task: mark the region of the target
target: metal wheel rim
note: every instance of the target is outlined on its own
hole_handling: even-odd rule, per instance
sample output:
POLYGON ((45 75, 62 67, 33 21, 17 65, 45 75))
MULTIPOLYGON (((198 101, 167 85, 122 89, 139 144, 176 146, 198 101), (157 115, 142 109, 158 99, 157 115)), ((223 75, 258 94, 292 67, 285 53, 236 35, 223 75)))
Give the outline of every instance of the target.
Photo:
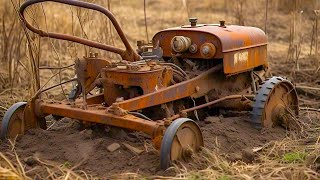
POLYGON ((186 118, 179 118, 172 123, 167 129, 163 138, 160 153, 160 161, 161 169, 165 170, 175 161, 185 159, 190 156, 195 152, 199 151, 204 144, 202 134, 200 129, 198 125, 193 120, 186 118))
POLYGON ((19 102, 10 107, 7 112, 6 112, 2 121, 0 136, 1 139, 8 138, 14 138, 17 136, 15 135, 22 134, 24 131, 24 109, 27 103, 25 102, 19 102))
POLYGON ((288 83, 284 82, 281 82, 275 86, 269 95, 267 102, 265 106, 264 114, 263 119, 263 126, 269 128, 282 122, 278 122, 278 117, 281 116, 279 108, 290 108, 286 110, 293 111, 296 109, 292 106, 296 106, 293 103, 296 98, 294 94, 290 92, 292 89, 288 83))

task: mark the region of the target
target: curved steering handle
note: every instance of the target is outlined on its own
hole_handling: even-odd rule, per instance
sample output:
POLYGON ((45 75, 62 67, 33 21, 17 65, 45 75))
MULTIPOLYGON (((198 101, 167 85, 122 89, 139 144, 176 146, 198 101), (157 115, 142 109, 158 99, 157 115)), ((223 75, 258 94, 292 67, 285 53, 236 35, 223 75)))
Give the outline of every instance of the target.
POLYGON ((25 24, 28 29, 35 33, 40 35, 42 37, 46 37, 64 40, 70 41, 78 43, 96 48, 108 51, 119 54, 122 58, 122 59, 130 61, 135 61, 140 60, 141 57, 134 51, 125 35, 122 30, 119 24, 111 12, 103 7, 95 4, 74 0, 27 0, 20 6, 19 13, 22 20, 25 24), (83 8, 94 10, 102 13, 108 17, 112 23, 120 37, 126 48, 125 50, 104 44, 96 42, 86 39, 74 36, 69 35, 43 31, 34 27, 25 19, 24 14, 25 9, 29 6, 39 3, 48 1, 55 2, 83 8))

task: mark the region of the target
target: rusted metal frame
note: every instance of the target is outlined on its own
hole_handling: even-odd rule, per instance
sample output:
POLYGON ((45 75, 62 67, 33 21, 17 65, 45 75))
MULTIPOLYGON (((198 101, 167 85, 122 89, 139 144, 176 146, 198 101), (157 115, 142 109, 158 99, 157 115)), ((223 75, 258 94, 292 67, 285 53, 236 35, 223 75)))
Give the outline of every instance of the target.
POLYGON ((251 99, 255 97, 255 95, 228 95, 230 96, 226 96, 222 98, 220 98, 216 100, 197 106, 187 109, 181 111, 181 113, 186 113, 194 111, 200 109, 213 105, 226 100, 238 99, 245 98, 251 99))
POLYGON ((97 79, 101 73, 101 70, 107 66, 111 64, 111 62, 105 59, 97 58, 79 58, 78 60, 77 58, 75 65, 75 69, 77 72, 77 76, 79 79, 79 81, 84 81, 85 88, 87 93, 91 91, 97 84, 98 83, 99 85, 99 80, 97 79))
POLYGON ((245 97, 243 98, 235 99, 231 99, 223 101, 220 102, 209 106, 208 108, 210 109, 214 108, 213 109, 217 108, 220 109, 224 109, 234 111, 251 111, 252 109, 252 107, 253 99, 250 99, 245 97))
POLYGON ((179 114, 176 114, 169 118, 167 119, 170 121, 172 121, 178 118, 183 117, 187 117, 187 113, 190 112, 200 109, 217 104, 224 101, 229 100, 242 99, 240 98, 253 99, 254 97, 254 95, 229 95, 231 96, 226 96, 222 98, 220 98, 210 102, 197 106, 187 109, 182 110, 179 114))
MULTIPOLYGON (((101 104, 105 102, 104 95, 104 93, 99 93, 101 94, 94 95, 87 97, 86 102, 88 106, 91 105, 101 104)), ((75 100, 75 104, 77 104, 82 105, 83 103, 83 99, 79 99, 79 98, 75 100)))
POLYGON ((60 103, 55 103, 51 104, 43 102, 38 103, 36 108, 40 110, 39 112, 41 112, 40 116, 51 114, 59 116, 71 118, 90 122, 103 124, 118 127, 143 132, 153 137, 155 137, 159 135, 162 124, 161 122, 151 121, 145 120, 132 115, 118 116, 109 113, 104 109, 100 110, 96 108, 92 110, 90 109, 85 110, 78 108, 73 108, 69 105, 64 104, 60 103))
POLYGON ((25 23, 26 27, 35 33, 40 35, 42 37, 46 37, 65 40, 75 42, 92 47, 116 53, 120 55, 123 59, 131 61, 136 61, 141 59, 139 55, 134 51, 125 35, 122 30, 119 24, 112 13, 108 10, 101 6, 94 4, 81 1, 71 0, 29 0, 24 2, 21 6, 19 10, 21 20, 25 23), (48 1, 65 4, 78 7, 94 10, 102 13, 107 16, 114 26, 118 34, 127 49, 125 50, 111 46, 96 42, 86 39, 65 34, 56 33, 43 31, 34 27, 26 20, 24 16, 24 12, 27 7, 37 3, 48 2, 48 1))
POLYGON ((214 74, 222 69, 222 63, 216 66, 194 78, 168 87, 155 92, 134 98, 118 103, 113 103, 121 108, 126 110, 131 111, 142 109, 149 107, 158 105, 170 102, 187 97, 194 95, 200 92, 205 93, 210 89, 207 89, 208 83, 215 83, 213 82, 208 82, 209 76, 214 76, 214 74))

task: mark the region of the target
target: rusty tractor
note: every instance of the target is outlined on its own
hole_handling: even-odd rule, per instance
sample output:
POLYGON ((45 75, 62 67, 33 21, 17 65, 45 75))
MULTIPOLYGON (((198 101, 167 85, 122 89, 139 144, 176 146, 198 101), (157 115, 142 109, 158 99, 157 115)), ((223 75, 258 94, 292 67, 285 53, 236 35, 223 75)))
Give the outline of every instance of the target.
POLYGON ((76 59, 74 67, 77 75, 75 79, 61 83, 76 82, 67 100, 57 102, 45 100, 40 97, 42 93, 60 85, 39 90, 34 97, 27 102, 20 102, 13 105, 6 113, 3 119, 1 129, 1 138, 13 138, 32 128, 41 128, 46 129, 46 116, 51 115, 55 117, 67 117, 87 123, 98 124, 146 133, 160 153, 160 167, 165 170, 174 162, 178 160, 185 160, 204 146, 203 136, 197 122, 207 114, 219 113, 219 109, 250 112, 252 128, 270 128, 277 125, 290 128, 292 116, 299 115, 298 98, 294 85, 285 78, 270 75, 267 58, 267 38, 264 32, 258 28, 233 25, 226 25, 223 20, 218 24, 197 24, 197 18, 189 18, 190 24, 163 30, 155 34, 151 42, 137 41, 137 50, 133 49, 116 19, 110 11, 98 5, 75 0, 27 0, 21 6, 19 10, 21 20, 29 30, 43 37, 59 39, 78 43, 117 54, 121 56, 121 60, 106 59, 95 53, 91 53, 86 57, 76 59), (89 9, 103 13, 111 21, 126 49, 122 49, 108 45, 69 35, 43 31, 33 26, 25 19, 24 12, 26 8, 32 5, 48 1, 89 9), (92 95, 89 93, 96 88, 101 88, 101 93, 92 95))

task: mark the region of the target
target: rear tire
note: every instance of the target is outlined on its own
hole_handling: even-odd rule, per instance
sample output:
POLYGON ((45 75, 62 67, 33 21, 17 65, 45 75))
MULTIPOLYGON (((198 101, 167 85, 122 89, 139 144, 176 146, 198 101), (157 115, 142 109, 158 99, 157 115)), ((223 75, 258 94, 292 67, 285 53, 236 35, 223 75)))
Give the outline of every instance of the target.
POLYGON ((270 128, 276 125, 280 125, 290 129, 294 126, 292 120, 293 116, 297 116, 299 113, 299 109, 298 96, 295 88, 291 82, 284 78, 280 77, 274 76, 264 82, 259 90, 258 90, 254 100, 255 101, 253 107, 251 114, 251 121, 254 127, 259 129, 264 128, 270 128))

